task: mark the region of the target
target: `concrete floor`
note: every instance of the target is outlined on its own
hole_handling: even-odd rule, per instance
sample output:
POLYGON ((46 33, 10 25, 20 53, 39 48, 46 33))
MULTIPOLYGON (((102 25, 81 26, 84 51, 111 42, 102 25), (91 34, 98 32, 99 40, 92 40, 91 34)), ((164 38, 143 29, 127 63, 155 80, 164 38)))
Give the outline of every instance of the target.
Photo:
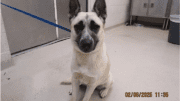
MULTIPOLYGON (((107 46, 107 51, 109 55, 111 62, 111 71, 114 77, 114 83, 107 97, 103 99, 100 98, 97 91, 94 92, 92 96, 90 101, 179 101, 179 46, 167 42, 168 32, 160 29, 142 27, 126 26, 123 25, 106 31, 106 37, 105 41, 107 46), (132 97, 131 98, 125 97, 125 92, 152 92, 152 97, 148 98, 144 98, 142 97, 138 98, 132 97), (167 98, 159 97, 155 97, 155 92, 168 92, 169 96, 167 98)), ((61 81, 71 76, 70 68, 72 52, 72 46, 70 40, 66 40, 49 46, 39 48, 24 54, 14 57, 13 56, 14 65, 9 68, 5 69, 1 71, 1 100, 4 101, 71 101, 71 97, 68 93, 71 87, 70 85, 60 85, 61 81)), ((81 88, 80 96, 82 99, 85 89, 81 88)))

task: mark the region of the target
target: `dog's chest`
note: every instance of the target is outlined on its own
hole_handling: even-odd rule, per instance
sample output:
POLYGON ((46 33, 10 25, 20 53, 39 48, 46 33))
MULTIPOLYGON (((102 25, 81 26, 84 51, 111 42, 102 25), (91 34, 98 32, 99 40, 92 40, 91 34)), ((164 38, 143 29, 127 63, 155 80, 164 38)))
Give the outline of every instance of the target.
POLYGON ((75 72, 81 75, 79 79, 82 85, 83 84, 88 84, 91 80, 91 82, 95 80, 98 80, 102 75, 103 74, 106 67, 106 66, 103 65, 105 64, 100 61, 96 62, 98 61, 95 62, 94 60, 94 63, 91 63, 90 60, 87 64, 83 65, 78 64, 72 68, 72 72, 75 72))
POLYGON ((84 76, 82 77, 84 78, 80 78, 82 82, 86 82, 87 80, 92 79, 98 80, 103 74, 104 73, 106 68, 107 68, 107 62, 108 60, 106 54, 103 52, 98 53, 100 54, 93 54, 88 56, 87 54, 86 56, 76 53, 75 54, 73 57, 72 65, 71 67, 72 73, 78 73, 84 76))
POLYGON ((96 78, 100 75, 100 71, 96 68, 98 67, 94 67, 93 65, 79 65, 75 68, 73 68, 73 72, 76 72, 82 74, 82 75, 86 75, 87 77, 91 77, 96 78))
POLYGON ((79 73, 78 74, 80 75, 78 79, 79 79, 80 83, 81 84, 79 85, 84 84, 86 85, 96 83, 94 82, 98 80, 94 77, 90 77, 86 75, 79 73))

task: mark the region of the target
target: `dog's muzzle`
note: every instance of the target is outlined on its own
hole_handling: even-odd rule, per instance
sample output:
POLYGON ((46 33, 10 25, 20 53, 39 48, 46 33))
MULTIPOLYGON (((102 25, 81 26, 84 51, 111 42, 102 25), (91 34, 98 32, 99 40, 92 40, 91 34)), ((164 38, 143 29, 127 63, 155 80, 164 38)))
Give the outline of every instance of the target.
POLYGON ((90 37, 84 37, 86 38, 81 38, 80 43, 79 41, 79 46, 80 50, 86 53, 91 52, 93 49, 94 44, 93 46, 94 42, 93 39, 90 37))

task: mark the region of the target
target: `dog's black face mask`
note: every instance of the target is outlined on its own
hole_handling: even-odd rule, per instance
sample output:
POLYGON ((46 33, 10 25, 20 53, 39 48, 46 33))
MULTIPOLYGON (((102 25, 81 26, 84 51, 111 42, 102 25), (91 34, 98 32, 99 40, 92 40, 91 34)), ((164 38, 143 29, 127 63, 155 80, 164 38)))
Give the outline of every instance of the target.
MULTIPOLYGON (((91 52, 91 51, 95 50, 96 47, 99 41, 98 34, 98 33, 100 29, 100 25, 99 25, 93 20, 88 20, 88 16, 87 15, 86 19, 81 20, 74 25, 74 29, 77 37, 75 41, 77 43, 78 47, 82 52, 87 53, 91 52)), ((105 25, 106 13, 106 7, 105 0, 96 0, 95 4, 94 5, 93 11, 98 15, 95 15, 102 19, 102 21, 105 25)), ((70 0, 69 7, 69 18, 71 23, 71 19, 77 17, 77 16, 80 11, 80 5, 78 1, 79 0, 70 0)))
POLYGON ((76 41, 78 46, 80 50, 86 53, 93 51, 96 47, 97 44, 99 40, 97 35, 99 31, 100 26, 93 21, 90 21, 89 23, 81 21, 75 25, 74 28, 77 35, 77 37, 75 41, 76 41))

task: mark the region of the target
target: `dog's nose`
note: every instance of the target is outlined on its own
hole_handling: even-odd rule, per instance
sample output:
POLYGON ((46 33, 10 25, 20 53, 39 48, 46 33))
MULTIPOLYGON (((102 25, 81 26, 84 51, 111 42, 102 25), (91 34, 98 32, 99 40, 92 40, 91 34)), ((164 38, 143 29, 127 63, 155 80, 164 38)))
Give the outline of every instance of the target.
POLYGON ((91 39, 84 39, 80 41, 80 49, 85 52, 90 52, 92 48, 93 42, 91 39))

